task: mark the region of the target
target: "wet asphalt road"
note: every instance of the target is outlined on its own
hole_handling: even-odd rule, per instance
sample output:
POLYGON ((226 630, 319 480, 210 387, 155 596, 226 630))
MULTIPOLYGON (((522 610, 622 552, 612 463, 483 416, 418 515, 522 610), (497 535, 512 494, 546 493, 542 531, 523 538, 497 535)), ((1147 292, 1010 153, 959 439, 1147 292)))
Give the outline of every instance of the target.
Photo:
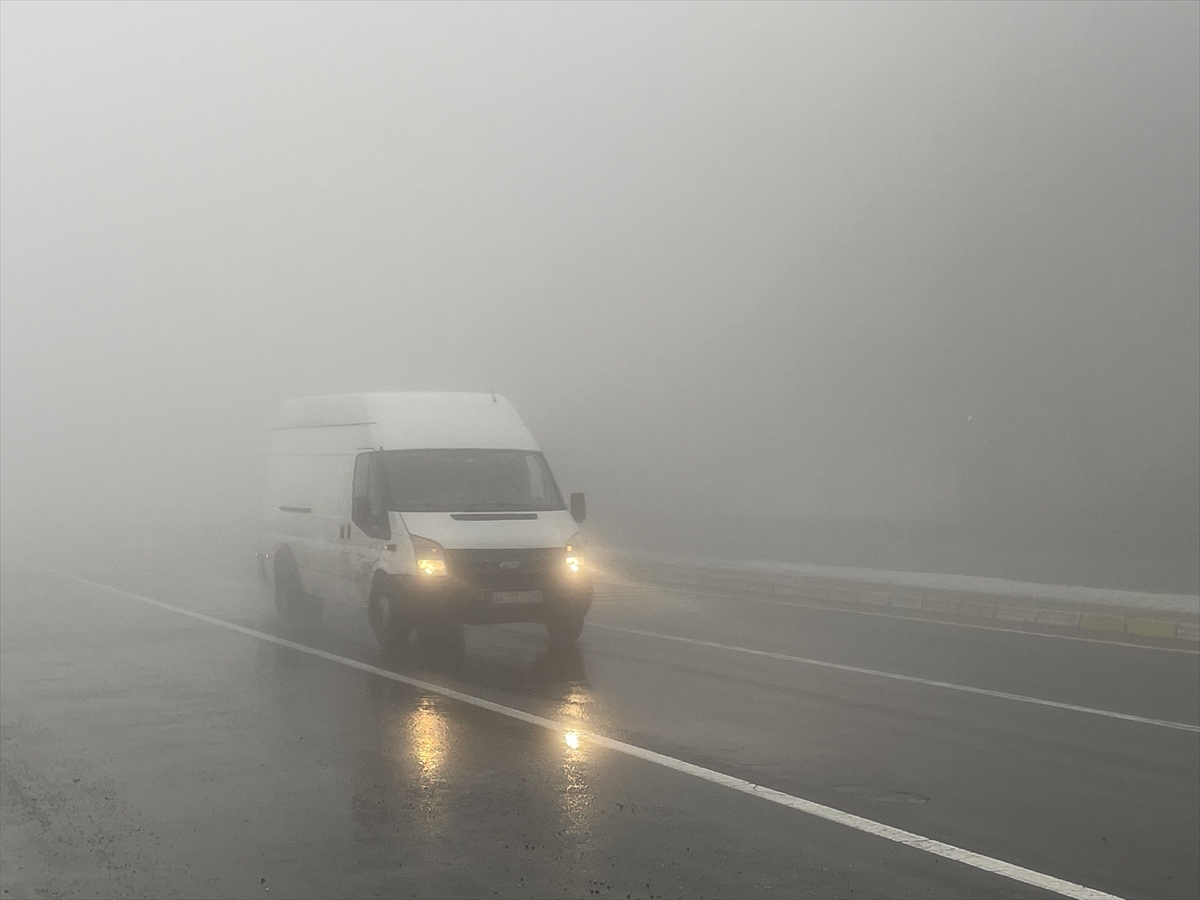
MULTIPOLYGON (((799 896, 1041 897, 1042 890, 597 745, 585 736, 574 749, 555 731, 58 576, 6 564, 0 594, 0 761, 3 795, 2 878, 6 899, 20 896, 275 897, 500 896, 644 897, 799 896)), ((1200 655, 624 585, 602 586, 577 653, 551 655, 536 627, 470 628, 461 660, 421 647, 404 659, 381 660, 358 612, 329 609, 321 626, 288 637, 345 659, 365 662, 742 779, 1090 888, 1128 897, 1200 896, 1200 733, 1068 708, 1065 704, 1194 727, 1200 722, 1200 655), (929 680, 1047 700, 1050 706, 956 690, 929 680), (871 670, 863 673, 815 665, 814 660, 871 670)), ((190 574, 113 566, 77 570, 96 581, 272 635, 278 629, 263 588, 236 571, 190 574)))

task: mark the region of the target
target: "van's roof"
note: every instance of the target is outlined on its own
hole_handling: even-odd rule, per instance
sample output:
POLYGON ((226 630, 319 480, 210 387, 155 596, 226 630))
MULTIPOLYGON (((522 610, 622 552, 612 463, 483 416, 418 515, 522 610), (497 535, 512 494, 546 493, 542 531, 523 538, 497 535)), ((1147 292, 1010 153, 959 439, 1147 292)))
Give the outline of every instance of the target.
POLYGON ((382 449, 448 448, 497 448, 538 450, 536 442, 508 400, 502 396, 489 393, 450 392, 371 392, 307 397, 283 401, 274 428, 288 429, 372 425, 382 449))

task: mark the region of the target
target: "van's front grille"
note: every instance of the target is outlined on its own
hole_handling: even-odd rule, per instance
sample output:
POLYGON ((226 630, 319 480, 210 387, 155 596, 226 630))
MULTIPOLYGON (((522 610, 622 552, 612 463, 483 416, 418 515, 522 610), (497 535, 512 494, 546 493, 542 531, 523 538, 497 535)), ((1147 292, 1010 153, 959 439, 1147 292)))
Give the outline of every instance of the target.
POLYGON ((559 548, 541 548, 537 549, 512 549, 484 550, 472 549, 444 550, 450 576, 476 589, 511 591, 539 590, 550 586, 560 572, 563 562, 563 550, 559 548))

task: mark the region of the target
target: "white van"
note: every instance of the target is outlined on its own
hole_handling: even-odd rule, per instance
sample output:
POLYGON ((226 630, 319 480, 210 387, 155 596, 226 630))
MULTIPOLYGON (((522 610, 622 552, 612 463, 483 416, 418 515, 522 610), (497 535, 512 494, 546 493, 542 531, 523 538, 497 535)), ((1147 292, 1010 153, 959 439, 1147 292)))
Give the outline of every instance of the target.
POLYGON ((592 599, 591 579, 576 531, 585 514, 584 495, 572 493, 568 510, 541 451, 509 401, 492 393, 352 393, 284 401, 269 437, 259 559, 273 583, 279 615, 292 617, 324 600, 364 607, 381 647, 403 645, 414 627, 471 623, 544 622, 554 643, 571 643, 579 636, 592 599))

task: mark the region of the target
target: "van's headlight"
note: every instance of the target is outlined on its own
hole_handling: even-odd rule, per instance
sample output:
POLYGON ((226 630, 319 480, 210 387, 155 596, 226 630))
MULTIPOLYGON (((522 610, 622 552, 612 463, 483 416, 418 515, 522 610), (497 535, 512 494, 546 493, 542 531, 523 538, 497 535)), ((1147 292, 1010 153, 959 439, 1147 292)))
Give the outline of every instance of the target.
POLYGON ((410 535, 412 541, 416 568, 419 576, 442 577, 448 575, 443 547, 435 541, 416 535, 410 535))
POLYGON ((583 552, 578 533, 576 533, 568 542, 565 548, 565 567, 568 572, 572 574, 580 573, 584 568, 584 559, 583 552))

